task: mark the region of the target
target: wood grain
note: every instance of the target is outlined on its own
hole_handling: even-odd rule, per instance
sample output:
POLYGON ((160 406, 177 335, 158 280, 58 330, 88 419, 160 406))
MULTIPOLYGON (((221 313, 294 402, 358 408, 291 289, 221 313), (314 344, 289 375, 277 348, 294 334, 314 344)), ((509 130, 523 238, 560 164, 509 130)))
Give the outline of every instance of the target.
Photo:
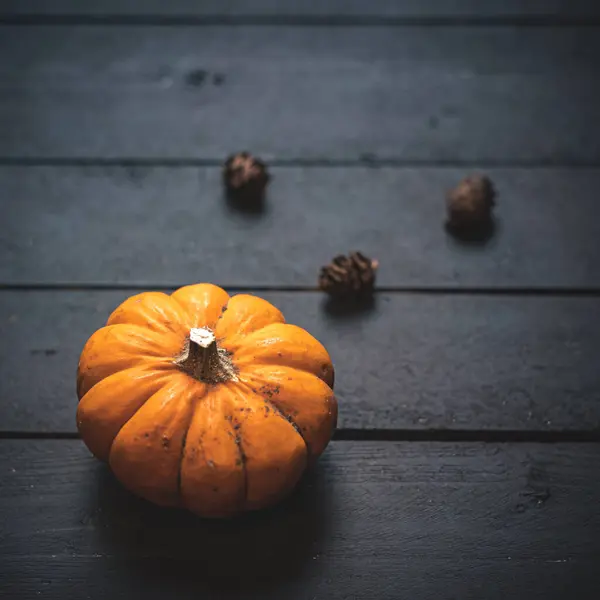
POLYGON ((600 140, 591 124, 600 122, 600 37, 596 28, 408 27, 145 27, 67 27, 24 26, 0 28, 0 72, 2 76, 0 158, 84 158, 221 159, 234 150, 250 149, 270 160, 383 160, 450 162, 502 162, 534 164, 599 164, 600 140))
POLYGON ((177 598, 376 598, 394 600, 405 595, 418 598, 500 600, 508 594, 517 600, 562 599, 571 593, 581 600, 595 599, 600 577, 597 567, 600 489, 596 475, 600 466, 600 445, 537 445, 333 443, 317 467, 294 495, 277 509, 229 522, 206 522, 179 512, 158 509, 129 495, 112 478, 105 466, 92 459, 80 441, 1 441, 0 450, 1 565, 0 594, 19 600, 42 594, 48 598, 164 598, 177 585, 177 598))
MULTIPOLYGON (((591 430, 600 427, 600 382, 598 378, 597 351, 600 341, 599 298, 509 297, 378 294, 373 308, 357 314, 344 314, 327 306, 321 293, 259 293, 282 310, 288 321, 304 327, 328 348, 336 369, 336 390, 340 405, 340 427, 365 429, 538 430, 544 431, 591 430)), ((123 299, 136 292, 124 290, 109 292, 1 292, 0 297, 0 335, 3 341, 0 347, 0 429, 7 431, 50 432, 75 432, 75 369, 85 341, 123 299)))
POLYGON ((517 17, 525 15, 542 16, 597 16, 599 6, 591 0, 571 0, 567 3, 562 0, 487 0, 483 2, 476 0, 404 0, 287 0, 283 2, 276 0, 202 0, 171 0, 167 2, 159 0, 105 0, 90 2, 81 2, 77 0, 4 0, 0 5, 0 15, 63 15, 67 14, 90 15, 154 15, 173 16, 240 15, 261 16, 265 15, 314 16, 342 15, 349 16, 408 17, 437 17, 441 16, 462 17, 468 16, 517 17))
POLYGON ((600 169, 485 169, 497 188, 497 229, 487 244, 460 244, 444 231, 446 191, 474 169, 428 168, 273 168, 268 200, 262 213, 242 212, 224 201, 219 167, 198 168, 120 167, 11 167, 0 167, 0 217, 0 283, 7 284, 35 283, 177 285, 201 279, 227 286, 316 286, 319 268, 337 254, 357 249, 379 259, 378 285, 385 287, 480 288, 600 288, 600 223, 596 217, 600 169))

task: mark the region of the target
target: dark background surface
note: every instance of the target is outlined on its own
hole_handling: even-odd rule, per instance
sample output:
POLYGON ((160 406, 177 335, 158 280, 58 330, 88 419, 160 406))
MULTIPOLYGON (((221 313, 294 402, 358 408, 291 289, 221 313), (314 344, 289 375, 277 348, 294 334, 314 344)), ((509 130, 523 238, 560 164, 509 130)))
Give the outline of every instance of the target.
POLYGON ((267 599, 560 599, 597 600, 600 596, 600 226, 596 215, 600 169, 600 3, 588 1, 530 0, 312 0, 146 1, 0 0, 0 569, 0 596, 12 599, 248 598, 267 599), (199 280, 263 296, 324 343, 335 362, 341 426, 325 455, 294 495, 276 509, 226 522, 205 522, 182 512, 161 510, 127 494, 76 437, 74 371, 85 340, 127 296, 145 289, 169 290, 199 280), (461 244, 444 231, 444 193, 470 172, 487 172, 499 192, 495 235, 484 244, 461 244), (333 307, 315 287, 319 267, 336 254, 356 248, 380 260, 378 287, 372 305, 355 312, 333 307), (274 178, 261 214, 236 212, 222 197, 219 167, 228 153, 246 148, 266 158, 274 178))

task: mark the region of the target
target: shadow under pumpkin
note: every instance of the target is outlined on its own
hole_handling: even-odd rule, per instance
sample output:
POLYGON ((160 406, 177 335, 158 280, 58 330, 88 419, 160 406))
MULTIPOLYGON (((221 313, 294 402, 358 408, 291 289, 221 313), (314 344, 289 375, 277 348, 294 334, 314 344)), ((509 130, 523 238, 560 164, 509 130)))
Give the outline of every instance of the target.
POLYGON ((96 538, 94 546, 107 555, 118 559, 122 567, 118 577, 134 588, 137 582, 156 585, 159 590, 163 585, 168 598, 179 586, 192 588, 201 597, 203 592, 218 592, 220 597, 235 597, 239 591, 244 596, 266 592, 271 588, 300 578, 308 563, 318 554, 323 540, 331 536, 330 527, 332 489, 324 480, 322 467, 318 462, 304 477, 290 496, 274 508, 245 514, 229 520, 203 519, 182 509, 168 509, 155 506, 129 493, 116 479, 106 465, 100 464, 90 472, 90 495, 85 504, 92 513, 88 524, 94 528, 96 538))

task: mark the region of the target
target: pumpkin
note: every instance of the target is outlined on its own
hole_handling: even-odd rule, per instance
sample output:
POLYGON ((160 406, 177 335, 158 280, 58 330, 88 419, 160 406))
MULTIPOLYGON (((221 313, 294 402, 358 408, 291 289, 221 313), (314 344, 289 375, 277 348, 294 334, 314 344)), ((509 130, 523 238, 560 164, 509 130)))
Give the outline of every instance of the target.
POLYGON ((183 507, 205 517, 224 517, 273 505, 292 491, 305 470, 326 448, 337 423, 337 404, 333 391, 334 372, 330 357, 324 347, 305 330, 285 322, 282 312, 265 300, 245 293, 230 297, 222 288, 206 283, 182 287, 170 295, 157 292, 145 292, 128 298, 111 314, 105 326, 94 332, 85 345, 78 364, 77 389, 78 393, 77 426, 83 441, 97 458, 108 462, 117 479, 130 491, 158 505, 183 507))

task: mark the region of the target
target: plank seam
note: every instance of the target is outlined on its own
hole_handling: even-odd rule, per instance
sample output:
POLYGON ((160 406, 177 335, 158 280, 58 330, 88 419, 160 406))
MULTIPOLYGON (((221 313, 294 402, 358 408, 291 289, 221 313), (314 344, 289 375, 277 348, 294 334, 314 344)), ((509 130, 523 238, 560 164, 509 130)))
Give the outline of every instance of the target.
POLYGON ((576 15, 564 15, 554 14, 538 15, 534 14, 485 16, 473 15, 437 15, 433 16, 421 15, 386 16, 378 15, 342 15, 338 14, 324 15, 239 14, 235 15, 219 14, 198 15, 194 14, 178 14, 172 15, 150 14, 141 15, 131 14, 93 14, 71 13, 43 14, 0 14, 0 24, 15 26, 122 26, 133 27, 153 26, 166 27, 189 26, 231 26, 340 27, 550 27, 600 27, 600 14, 576 15))
MULTIPOLYGON (((471 168, 538 169, 560 168, 571 169, 600 169, 600 160, 563 160, 557 159, 511 160, 447 159, 408 159, 389 157, 378 157, 367 152, 355 159, 339 159, 294 157, 285 159, 270 158, 262 155, 271 167, 306 168, 382 168, 386 167, 405 168, 471 168)), ((119 168, 136 167, 191 168, 222 167, 225 158, 193 158, 175 157, 171 158, 127 157, 34 157, 0 156, 0 167, 51 167, 55 168, 90 167, 115 167, 119 168)))
MULTIPOLYGON (((467 296, 524 297, 600 297, 600 286, 576 287, 516 287, 430 286, 400 286, 378 286, 374 293, 375 297, 384 294, 428 295, 467 296)), ((149 290, 170 292, 190 283, 184 282, 169 284, 150 282, 105 283, 99 282, 58 282, 48 283, 26 282, 18 283, 0 282, 0 292, 83 292, 141 291, 149 290)), ((288 293, 313 293, 324 294, 315 286, 241 285, 216 283, 227 291, 238 293, 269 293, 273 292, 288 293)))
POLYGON ((337 441, 369 441, 392 442, 468 442, 501 443, 600 443, 600 430, 501 430, 491 429, 487 430, 433 429, 369 429, 345 428, 337 431, 333 439, 337 441))
MULTIPOLYGON (((497 443, 600 443, 600 429, 582 430, 503 430, 491 429, 487 430, 433 429, 371 429, 343 428, 337 430, 332 439, 336 441, 418 442, 497 443)), ((11 440, 75 440, 81 438, 77 432, 10 431, 0 431, 0 439, 11 440)))

